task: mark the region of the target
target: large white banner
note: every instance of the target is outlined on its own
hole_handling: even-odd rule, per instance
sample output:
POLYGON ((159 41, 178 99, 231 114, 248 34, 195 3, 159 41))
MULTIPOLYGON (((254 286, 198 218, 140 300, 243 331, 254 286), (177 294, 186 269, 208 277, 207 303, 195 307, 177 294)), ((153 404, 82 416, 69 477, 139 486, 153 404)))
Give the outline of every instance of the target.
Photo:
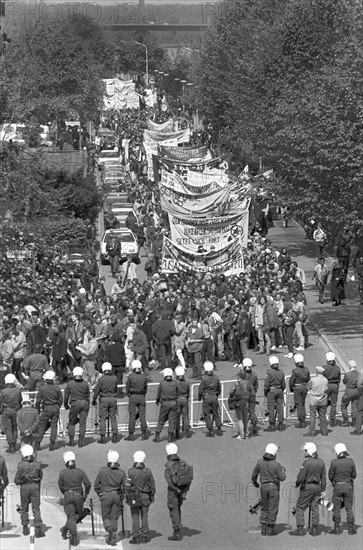
POLYGON ((104 105, 104 109, 117 109, 121 110, 129 108, 135 109, 139 109, 139 95, 135 90, 135 84, 131 81, 125 82, 118 79, 103 79, 105 90, 103 99, 104 105))

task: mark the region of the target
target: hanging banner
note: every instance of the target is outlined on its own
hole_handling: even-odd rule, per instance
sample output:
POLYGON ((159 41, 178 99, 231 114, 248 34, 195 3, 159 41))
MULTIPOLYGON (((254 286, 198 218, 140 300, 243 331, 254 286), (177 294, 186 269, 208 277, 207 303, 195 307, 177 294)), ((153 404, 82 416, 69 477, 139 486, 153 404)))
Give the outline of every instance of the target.
POLYGON ((104 94, 103 101, 105 110, 112 109, 117 109, 121 110, 129 108, 134 109, 139 109, 139 95, 135 90, 135 85, 133 81, 124 82, 118 79, 103 79, 104 87, 104 94))
POLYGON ((171 160, 164 158, 158 157, 158 161, 160 165, 167 169, 171 171, 184 172, 191 168, 195 171, 203 171, 208 168, 212 168, 217 167, 224 170, 228 169, 228 164, 226 159, 230 156, 228 154, 220 157, 213 158, 209 160, 199 161, 194 162, 188 161, 188 162, 181 160, 171 160))
POLYGON ((169 145, 164 141, 176 140, 176 145, 179 143, 185 143, 189 142, 190 138, 190 129, 189 128, 176 132, 157 132, 149 130, 144 130, 144 141, 149 142, 147 141, 157 142, 161 142, 165 145, 169 145))
POLYGON ((169 214, 176 217, 186 218, 190 218, 194 217, 199 218, 209 216, 220 216, 229 210, 229 197, 230 191, 228 187, 227 188, 210 193, 207 197, 203 197, 202 199, 196 198, 193 200, 183 200, 177 197, 162 195, 160 196, 161 208, 169 214))
POLYGON ((156 123, 151 120, 148 120, 148 129, 152 131, 160 133, 162 132, 166 132, 166 133, 175 131, 174 130, 174 121, 173 119, 169 119, 163 123, 156 123))
POLYGON ((176 160, 191 161, 191 159, 202 158, 206 156, 209 152, 211 159, 211 155, 206 146, 198 147, 186 146, 188 147, 167 147, 163 145, 158 145, 158 152, 161 157, 166 158, 170 160, 176 160))

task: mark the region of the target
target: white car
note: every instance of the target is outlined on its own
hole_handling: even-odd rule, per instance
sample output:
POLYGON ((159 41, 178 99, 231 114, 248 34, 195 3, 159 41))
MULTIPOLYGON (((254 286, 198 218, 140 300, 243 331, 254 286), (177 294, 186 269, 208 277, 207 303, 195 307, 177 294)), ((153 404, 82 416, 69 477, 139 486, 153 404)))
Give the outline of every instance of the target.
POLYGON ((98 156, 97 161, 99 171, 101 171, 105 162, 110 161, 108 160, 118 161, 119 159, 120 154, 118 148, 114 148, 113 150, 101 150, 98 156))
POLYGON ((138 246, 137 241, 133 233, 129 230, 125 228, 114 229, 105 231, 105 232, 100 245, 101 259, 101 264, 104 265, 109 263, 108 257, 106 251, 106 245, 107 241, 110 237, 111 232, 115 234, 116 238, 120 241, 121 247, 121 252, 120 261, 124 261, 129 255, 137 263, 139 263, 139 250, 138 246))

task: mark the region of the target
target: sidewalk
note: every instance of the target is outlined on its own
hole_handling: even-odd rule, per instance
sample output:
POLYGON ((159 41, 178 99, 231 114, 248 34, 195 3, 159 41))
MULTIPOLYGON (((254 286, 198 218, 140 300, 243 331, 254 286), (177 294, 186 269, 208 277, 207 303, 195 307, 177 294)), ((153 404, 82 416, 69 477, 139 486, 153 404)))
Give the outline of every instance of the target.
MULTIPOLYGON (((281 220, 277 220, 274 227, 269 230, 268 237, 276 247, 280 249, 285 246, 291 256, 306 273, 306 285, 304 290, 310 311, 311 321, 316 339, 320 339, 323 346, 335 353, 339 363, 344 370, 348 370, 348 362, 353 359, 357 361, 358 369, 362 365, 363 357, 363 309, 359 302, 359 296, 356 283, 348 281, 346 285, 346 299, 341 307, 333 307, 330 298, 330 284, 326 287, 324 304, 319 304, 317 290, 312 278, 313 272, 318 259, 316 246, 313 241, 306 239, 304 230, 293 220, 289 220, 289 228, 283 229, 281 220)), ((326 255, 327 264, 330 268, 335 258, 326 255)), ((350 271, 349 275, 354 274, 350 271)))

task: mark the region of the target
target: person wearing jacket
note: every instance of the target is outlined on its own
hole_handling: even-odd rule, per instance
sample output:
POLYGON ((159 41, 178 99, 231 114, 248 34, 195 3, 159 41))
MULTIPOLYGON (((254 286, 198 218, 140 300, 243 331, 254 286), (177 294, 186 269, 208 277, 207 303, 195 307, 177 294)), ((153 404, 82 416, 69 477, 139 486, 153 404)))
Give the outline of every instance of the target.
POLYGON ((304 527, 305 520, 304 515, 306 508, 310 507, 311 511, 311 526, 310 535, 314 537, 318 535, 317 531, 319 523, 319 499, 325 496, 326 482, 326 468, 323 460, 318 457, 316 444, 310 442, 306 442, 303 448, 305 456, 305 460, 298 474, 296 481, 295 486, 300 489, 298 499, 296 505, 296 516, 297 530, 290 532, 290 535, 297 536, 305 536, 304 527))
POLYGON ((22 460, 18 465, 14 479, 14 483, 20 487, 21 505, 21 521, 23 528, 23 535, 27 536, 30 534, 29 527, 29 505, 31 504, 34 518, 35 534, 36 538, 44 537, 45 535, 42 531, 43 524, 40 511, 40 487, 43 474, 41 464, 35 460, 33 447, 30 445, 24 445, 21 449, 22 460))
POLYGON ((333 515, 334 527, 329 533, 337 535, 341 533, 340 529, 341 513, 343 505, 345 509, 348 525, 348 534, 353 535, 357 534, 353 509, 354 489, 354 481, 357 476, 356 468, 353 460, 350 456, 344 443, 339 443, 334 446, 334 450, 336 454, 336 459, 332 460, 328 473, 329 479, 334 489, 333 494, 333 515))
POLYGON ((49 450, 54 451, 57 437, 57 429, 60 412, 60 408, 63 402, 63 395, 58 385, 54 383, 55 377, 54 371, 50 370, 43 375, 44 381, 44 385, 40 387, 36 397, 36 406, 40 412, 41 410, 39 421, 39 433, 38 448, 40 451, 40 446, 45 433, 50 426, 51 431, 50 435, 49 450))
POLYGON ((161 319, 157 320, 152 326, 152 332, 153 340, 158 349, 158 353, 160 354, 161 370, 164 370, 167 365, 170 369, 172 365, 171 343, 172 345, 171 339, 175 332, 174 327, 172 322, 169 318, 169 314, 167 311, 163 311, 162 314, 161 319))
POLYGON ((237 336, 239 343, 239 358, 242 363, 243 359, 248 357, 249 353, 249 343, 251 336, 252 328, 252 324, 249 315, 245 309, 241 309, 237 322, 237 336))
POLYGON ((151 382, 150 372, 148 368, 147 351, 148 353, 148 343, 146 335, 141 328, 140 322, 136 321, 132 339, 131 348, 134 353, 136 359, 141 361, 144 373, 147 377, 149 382, 151 382))
POLYGON ((274 528, 278 514, 280 495, 280 482, 286 480, 286 470, 276 459, 278 448, 277 444, 271 443, 266 446, 264 455, 258 461, 252 473, 251 479, 254 486, 258 489, 261 485, 260 492, 262 504, 260 518, 262 536, 270 536, 274 534, 274 528), (257 480, 259 475, 260 483, 257 480))
POLYGON ((110 263, 112 276, 116 278, 116 274, 120 271, 119 261, 121 254, 121 246, 120 242, 116 237, 113 231, 110 231, 110 237, 106 243, 106 253, 108 254, 110 263))
POLYGON ((67 355, 67 343, 66 339, 59 329, 58 325, 53 326, 53 331, 51 343, 52 367, 56 373, 58 377, 58 383, 61 384, 65 381, 67 377, 65 365, 65 359, 67 355))
POLYGON ((66 468, 60 472, 58 480, 58 486, 63 496, 63 502, 64 510, 67 516, 66 524, 60 529, 62 538, 66 540, 69 531, 70 537, 70 543, 73 547, 78 545, 77 528, 77 523, 81 522, 83 518, 87 516, 90 512, 89 508, 84 508, 84 504, 88 496, 91 489, 91 483, 85 472, 81 469, 76 467, 75 455, 72 451, 64 452, 63 458, 66 468))
POLYGON ((126 394, 129 399, 129 405, 128 409, 129 413, 129 435, 124 439, 127 441, 134 441, 134 436, 136 419, 136 415, 139 415, 142 434, 142 440, 148 440, 148 428, 145 415, 146 403, 146 396, 148 383, 146 375, 142 371, 142 366, 140 360, 133 360, 131 365, 132 373, 128 376, 126 384, 126 394))
POLYGON ((155 435, 154 442, 160 442, 160 434, 165 423, 168 421, 168 441, 171 442, 175 440, 175 429, 177 406, 178 389, 177 385, 173 379, 173 370, 168 368, 164 370, 164 380, 161 381, 158 387, 156 401, 157 406, 161 405, 155 435))
POLYGON ((180 419, 182 416, 182 425, 184 426, 184 430, 185 438, 191 437, 190 427, 189 420, 189 402, 190 386, 188 380, 185 379, 185 370, 182 366, 178 366, 175 370, 176 381, 178 394, 177 401, 176 429, 176 438, 179 439, 180 437, 180 419))
POLYGON ((117 443, 118 439, 117 408, 117 379, 112 373, 112 367, 111 363, 105 362, 102 366, 102 375, 99 379, 93 392, 93 406, 97 405, 97 399, 99 400, 100 436, 99 443, 104 444, 106 443, 106 421, 107 415, 110 419, 112 434, 112 443, 117 443))
POLYGON ((266 310, 267 305, 265 297, 261 296, 255 310, 255 325, 257 329, 258 335, 259 345, 259 349, 258 354, 263 354, 266 352, 269 356, 272 344, 271 340, 270 333, 271 328, 269 319, 266 310))
POLYGON ((192 379, 200 379, 201 375, 202 357, 202 353, 204 342, 204 332, 198 321, 195 317, 191 323, 187 330, 186 335, 186 343, 187 349, 190 355, 190 359, 192 364, 193 374, 192 379))
POLYGON ((69 446, 74 446, 75 427, 78 422, 79 424, 79 435, 78 446, 83 447, 86 428, 86 421, 89 413, 90 397, 90 389, 88 384, 83 377, 83 370, 80 366, 73 369, 73 378, 68 382, 64 392, 64 406, 66 410, 70 409, 68 421, 69 446))
POLYGON ((295 354, 294 359, 296 366, 293 370, 289 382, 289 386, 290 392, 294 394, 294 402, 296 407, 299 424, 295 426, 298 428, 305 428, 306 411, 305 404, 307 393, 307 385, 310 379, 310 372, 304 364, 304 358, 302 354, 295 354))
POLYGON ((34 406, 32 404, 29 394, 23 392, 22 397, 22 408, 16 412, 16 420, 20 435, 21 444, 28 444, 32 446, 34 450, 34 455, 36 459, 36 453, 39 437, 39 410, 34 406))
POLYGON ((255 399, 255 395, 253 387, 250 381, 247 380, 246 372, 242 369, 238 374, 238 380, 235 384, 230 393, 230 397, 234 398, 234 403, 237 421, 238 433, 236 439, 241 440, 245 440, 248 435, 248 427, 249 405, 250 402, 255 399))
POLYGON ((316 368, 316 376, 311 378, 308 383, 307 389, 310 391, 310 426, 307 435, 315 437, 315 432, 316 416, 319 415, 320 424, 320 428, 322 435, 326 436, 328 435, 327 420, 327 397, 328 383, 324 375, 324 367, 318 366, 316 368))
POLYGON ((190 484, 180 487, 174 484, 173 474, 176 463, 180 462, 177 445, 173 443, 166 444, 167 461, 164 470, 164 476, 167 483, 167 503, 174 533, 167 539, 171 541, 181 541, 181 536, 180 532, 182 527, 181 520, 181 507, 190 488, 190 484))
POLYGON ((334 352, 326 352, 326 359, 327 363, 324 367, 324 375, 328 382, 327 399, 327 406, 331 405, 330 406, 330 426, 333 427, 335 426, 336 415, 336 411, 338 398, 339 387, 341 379, 341 371, 340 367, 336 364, 336 360, 334 352))
POLYGON ((106 542, 112 546, 116 546, 118 526, 118 521, 122 512, 125 489, 125 484, 126 476, 124 471, 120 467, 119 462, 119 453, 113 449, 107 452, 107 465, 99 469, 94 485, 95 492, 99 496, 101 504, 101 512, 104 528, 109 534, 108 538, 106 542))
POLYGON ((173 343, 173 347, 176 356, 178 360, 179 365, 185 369, 186 368, 184 356, 183 351, 185 347, 187 335, 186 326, 185 322, 183 320, 182 315, 179 311, 175 314, 174 325, 174 334, 172 338, 173 343))
POLYGON ((23 363, 23 370, 29 377, 27 385, 27 389, 30 391, 38 390, 43 381, 42 377, 45 372, 49 369, 48 361, 45 355, 43 355, 42 350, 44 346, 40 344, 35 344, 34 351, 27 356, 23 363))
POLYGON ((21 408, 22 400, 21 391, 16 385, 16 378, 11 372, 4 377, 5 387, 0 392, 0 411, 2 414, 2 425, 5 432, 7 442, 9 446, 9 452, 14 454, 16 449, 17 435, 17 411, 21 408))
POLYGON ((212 362, 206 361, 204 364, 205 375, 202 376, 202 379, 198 389, 198 401, 203 400, 202 411, 208 432, 207 437, 214 437, 213 423, 215 422, 217 429, 217 436, 223 436, 222 427, 222 423, 218 399, 221 392, 221 385, 219 377, 213 373, 214 366, 212 362))
POLYGON ((264 394, 267 399, 267 405, 269 416, 269 427, 264 430, 267 431, 275 431, 275 423, 276 413, 277 411, 278 423, 278 430, 282 432, 284 428, 283 395, 286 386, 285 379, 285 375, 283 371, 279 369, 279 359, 275 356, 270 356, 269 359, 270 368, 267 372, 264 384, 264 394))
POLYGON ((345 373, 343 378, 343 382, 346 388, 343 396, 341 400, 341 411, 343 418, 343 426, 349 426, 348 407, 350 403, 351 405, 352 426, 355 426, 357 413, 358 400, 359 396, 358 383, 359 375, 357 369, 357 362, 353 360, 349 362, 349 372, 345 373))
POLYGON ((98 377, 99 373, 95 368, 97 359, 98 349, 98 342, 95 335, 95 329, 94 325, 91 325, 84 335, 84 339, 83 344, 76 345, 76 349, 81 352, 82 356, 82 365, 84 370, 85 378, 90 385, 94 383, 98 377))
POLYGON ((126 489, 126 498, 129 505, 132 519, 132 533, 128 543, 132 544, 146 543, 149 542, 149 525, 148 521, 149 507, 154 501, 156 491, 154 478, 151 469, 145 466, 146 454, 142 451, 136 451, 133 456, 134 465, 128 471, 125 485, 126 489), (139 495, 139 503, 133 502, 135 493, 139 495))

